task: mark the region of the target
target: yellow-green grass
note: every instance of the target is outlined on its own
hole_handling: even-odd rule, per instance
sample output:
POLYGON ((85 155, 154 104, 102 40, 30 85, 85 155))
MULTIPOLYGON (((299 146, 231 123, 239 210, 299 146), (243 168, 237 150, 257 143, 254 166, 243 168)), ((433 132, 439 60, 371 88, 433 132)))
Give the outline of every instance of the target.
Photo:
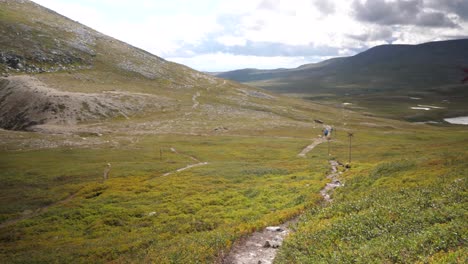
MULTIPOLYGON (((249 130, 253 123, 244 128, 228 130, 225 135, 152 135, 147 132, 140 135, 104 134, 102 142, 111 141, 119 144, 104 143, 95 145, 38 149, 28 146, 14 147, 12 143, 36 137, 40 140, 44 135, 19 132, 2 132, 6 139, 1 145, 0 175, 2 182, 1 222, 22 217, 26 219, 0 229, 0 262, 26 263, 37 262, 94 262, 212 263, 220 260, 235 240, 265 226, 277 224, 305 212, 300 219, 296 233, 289 238, 276 261, 288 263, 340 261, 345 263, 357 259, 366 262, 383 262, 448 261, 466 256, 466 212, 466 170, 463 166, 467 158, 466 130, 462 127, 440 128, 361 116, 348 112, 344 113, 346 120, 336 111, 324 116, 337 130, 331 142, 319 145, 303 158, 296 156, 321 130, 321 125, 293 127, 291 123, 268 129, 249 130), (322 205, 319 193, 327 181, 325 177, 329 171, 328 158, 347 162, 349 150, 347 132, 354 132, 352 143, 352 169, 340 176, 345 186, 338 190, 330 207, 322 205), (197 162, 208 162, 208 164, 168 175, 164 174, 197 162), (108 162, 112 164, 110 179, 102 183, 103 172, 108 162), (438 242, 438 236, 449 241, 443 245, 438 242), (425 206, 433 203, 441 210, 425 206), (49 206, 47 210, 37 211, 40 207, 49 206), (383 234, 380 240, 372 235, 383 234), (387 230, 379 225, 388 223, 387 230), (391 241, 391 236, 403 239, 391 241)), ((112 121, 107 125, 130 122, 144 122, 145 116, 127 121, 112 121)), ((68 136, 50 134, 49 141, 64 141, 68 136)))
POLYGON ((296 156, 310 140, 267 137, 203 136, 144 136, 134 145, 116 149, 85 149, 81 148, 11 151, 2 152, 2 182, 6 183, 2 191, 2 220, 11 219, 66 198, 71 193, 77 192, 75 196, 65 203, 52 206, 46 211, 33 217, 1 229, 0 234, 2 246, 1 261, 23 263, 37 262, 72 261, 86 262, 127 261, 135 262, 148 261, 163 263, 214 262, 221 251, 227 251, 234 240, 257 229, 287 220, 320 201, 319 191, 326 182, 324 178, 328 170, 325 153, 316 153, 309 159, 300 158, 296 156), (189 156, 210 164, 163 176, 164 173, 195 163, 189 156), (110 179, 102 183, 102 174, 107 162, 112 164, 110 179), (160 161, 160 147, 165 151, 160 161), (176 149, 179 153, 172 152, 170 148, 176 149))
MULTIPOLYGON (((293 235, 288 238, 276 261, 282 263, 466 263, 468 259, 467 243, 468 235, 467 213, 468 203, 467 183, 468 175, 466 164, 468 159, 466 130, 457 128, 440 130, 423 125, 422 129, 413 129, 384 134, 386 130, 374 133, 361 130, 354 135, 352 169, 341 177, 345 185, 336 191, 333 203, 326 207, 316 206, 307 211, 300 219, 297 229, 293 235)), ((334 143, 338 158, 346 160, 346 141, 334 143)))

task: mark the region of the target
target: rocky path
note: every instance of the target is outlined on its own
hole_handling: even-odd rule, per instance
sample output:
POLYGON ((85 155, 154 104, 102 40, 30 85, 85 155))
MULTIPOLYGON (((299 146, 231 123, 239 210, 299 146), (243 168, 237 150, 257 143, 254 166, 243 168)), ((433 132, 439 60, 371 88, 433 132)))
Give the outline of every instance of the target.
MULTIPOLYGON (((242 239, 235 244, 228 255, 223 262, 225 264, 268 264, 273 263, 275 257, 278 249, 282 244, 283 241, 291 231, 291 225, 297 222, 297 217, 279 226, 270 226, 259 232, 256 232, 246 238, 242 239)), ((320 193, 326 202, 331 202, 330 193, 336 188, 342 186, 339 180, 337 179, 339 175, 338 168, 339 164, 336 160, 330 160, 331 173, 326 177, 332 181, 326 185, 320 192, 320 193)), ((312 144, 305 148, 307 149, 314 144, 306 153, 322 142, 317 140, 312 144)))
POLYGON ((236 244, 233 247, 227 258, 224 259, 223 264, 263 264, 272 263, 277 253, 277 249, 281 246, 284 239, 290 232, 290 225, 294 224, 298 219, 294 219, 277 226, 270 226, 259 232, 255 232, 250 236, 241 240, 236 244))
POLYGON ((313 143, 304 148, 298 155, 298 157, 305 157, 307 153, 311 151, 313 149, 318 145, 325 142, 327 140, 324 138, 318 138, 314 139, 313 143))
POLYGON ((338 166, 339 166, 338 162, 334 160, 330 160, 331 169, 331 173, 326 177, 332 181, 326 185, 320 192, 320 193, 326 202, 331 202, 332 200, 330 196, 331 193, 334 189, 342 186, 342 184, 338 179, 339 174, 338 170, 338 166))

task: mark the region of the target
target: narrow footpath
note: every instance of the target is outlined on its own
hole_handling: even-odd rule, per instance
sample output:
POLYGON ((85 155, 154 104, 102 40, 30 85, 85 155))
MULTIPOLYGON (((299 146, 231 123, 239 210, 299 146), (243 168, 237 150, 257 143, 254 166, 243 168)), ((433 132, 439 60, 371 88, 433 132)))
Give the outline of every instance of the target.
POLYGON ((316 147, 318 145, 322 143, 326 142, 326 139, 321 137, 319 138, 314 139, 313 143, 304 148, 298 155, 298 157, 306 157, 306 154, 316 147))
MULTIPOLYGON (((297 217, 278 226, 270 226, 261 231, 255 233, 236 242, 227 256, 223 261, 224 264, 268 264, 273 263, 275 257, 278 249, 282 244, 284 240, 291 231, 292 233, 291 226, 298 221, 298 217, 297 217)), ((332 201, 330 197, 332 191, 336 188, 342 186, 341 182, 337 179, 339 175, 338 170, 339 163, 334 160, 330 160, 331 171, 327 178, 331 180, 320 192, 325 201, 328 203, 332 201)), ((326 141, 320 138, 315 140, 312 144, 306 147, 298 156, 303 157, 316 146, 326 141)))
POLYGON ((190 164, 184 167, 177 169, 178 170, 168 172, 162 175, 164 177, 168 176, 174 173, 180 172, 191 168, 201 166, 207 165, 210 163, 206 162, 202 162, 193 156, 192 156, 178 152, 175 148, 171 147, 170 150, 174 153, 185 156, 189 158, 195 162, 198 162, 194 164, 190 164))
MULTIPOLYGON (((35 209, 32 213, 24 214, 19 217, 13 219, 7 220, 0 224, 0 228, 4 228, 17 223, 22 220, 29 219, 39 215, 45 213, 49 208, 65 204, 74 199, 78 192, 75 192, 64 199, 42 207, 35 209)), ((185 156, 197 163, 188 165, 182 168, 172 171, 166 173, 161 176, 168 176, 174 173, 183 171, 191 168, 206 165, 210 163, 206 162, 202 162, 193 156, 178 152, 175 148, 170 148, 171 151, 177 154, 185 156)))

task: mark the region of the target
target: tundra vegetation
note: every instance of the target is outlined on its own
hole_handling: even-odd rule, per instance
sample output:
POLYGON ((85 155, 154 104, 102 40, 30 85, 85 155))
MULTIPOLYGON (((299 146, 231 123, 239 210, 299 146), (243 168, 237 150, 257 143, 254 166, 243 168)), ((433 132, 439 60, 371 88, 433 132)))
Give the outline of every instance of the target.
POLYGON ((417 124, 365 115, 348 108, 337 108, 275 94, 197 72, 184 66, 169 62, 94 31, 26 0, 0 1, 0 71, 4 76, 0 82, 0 115, 3 128, 23 130, 0 130, 0 263, 220 263, 235 241, 253 232, 299 216, 295 231, 286 239, 277 256, 277 263, 466 263, 468 259, 467 242, 467 182, 468 139, 466 126, 417 124), (332 194, 333 202, 325 204, 319 192, 326 185, 330 158, 347 163, 349 150, 347 132, 354 132, 351 170, 341 170, 340 180, 344 185, 332 194), (332 142, 318 145, 303 157, 297 155, 321 134, 323 125, 334 127, 332 142), (103 173, 108 170, 108 177, 104 181, 103 173))
MULTIPOLYGON (((286 241, 277 258, 278 263, 354 262, 381 262, 462 263, 467 261, 466 186, 466 131, 461 127, 438 127, 397 123, 398 127, 388 128, 353 126, 348 128, 355 131, 352 168, 341 175, 344 187, 337 189, 331 204, 323 204, 318 191, 327 183, 328 163, 327 144, 319 145, 304 158, 296 156, 310 141, 299 130, 298 137, 283 138, 281 131, 270 131, 267 136, 248 135, 214 135, 206 136, 146 135, 138 137, 138 142, 133 144, 122 139, 119 146, 61 147, 47 149, 15 148, 2 142, 4 149, 1 154, 2 200, 1 221, 32 215, 0 230, 2 262, 30 263, 78 260, 82 262, 124 262, 193 263, 218 261, 237 239, 265 226, 278 224, 300 214, 296 230, 286 241), (164 173, 195 163, 189 155, 209 164, 163 177, 164 173), (102 173, 108 161, 112 163, 110 178, 102 183, 102 173), (37 209, 53 204, 40 213, 37 209), (67 198, 74 196, 64 203, 54 204, 67 198)), ((331 144, 332 158, 345 162, 348 157, 347 137, 339 131, 331 144)), ((310 135, 320 134, 320 128, 311 128, 310 135)), ((24 137, 25 132, 15 132, 24 137)))

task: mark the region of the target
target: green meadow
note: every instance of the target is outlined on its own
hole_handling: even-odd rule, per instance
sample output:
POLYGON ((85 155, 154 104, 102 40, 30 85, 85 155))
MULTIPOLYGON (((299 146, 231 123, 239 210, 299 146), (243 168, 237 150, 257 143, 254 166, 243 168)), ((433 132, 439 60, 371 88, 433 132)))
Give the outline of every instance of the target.
POLYGON ((396 131, 392 134, 381 131, 376 134, 363 132, 356 134, 357 144, 351 170, 342 175, 343 187, 336 190, 333 202, 327 206, 315 206, 307 210, 301 217, 295 231, 286 242, 276 259, 276 263, 466 263, 468 259, 467 243, 468 235, 467 213, 468 203, 466 162, 468 158, 467 146, 468 140, 466 132, 462 127, 452 128, 438 128, 423 126, 424 129, 396 131))
POLYGON ((94 149, 68 148, 5 151, 1 153, 2 200, 1 217, 2 221, 26 216, 30 217, 0 229, 1 253, 1 262, 26 263, 75 262, 100 263, 111 261, 124 262, 193 263, 214 262, 240 237, 271 224, 277 224, 298 215, 307 208, 320 202, 319 191, 327 181, 323 178, 327 171, 326 153, 318 152, 307 159, 295 157, 311 141, 306 139, 279 139, 274 137, 198 136, 144 136, 136 144, 118 148, 98 148, 94 149), (164 176, 164 174, 197 162, 192 157, 209 164, 164 176), (102 181, 103 170, 108 161, 112 164, 109 180, 102 181), (37 212, 39 208, 53 204, 47 210, 37 212), (54 204, 68 198, 73 197, 62 203, 54 204))
POLYGON ((174 135, 143 135, 133 142, 122 141, 119 147, 105 145, 93 148, 77 147, 60 147, 48 149, 10 149, 1 151, 2 208, 1 221, 24 218, 0 228, 0 263, 49 263, 57 262, 106 263, 150 262, 155 263, 219 263, 236 240, 264 227, 278 224, 299 215, 299 220, 294 233, 287 239, 276 260, 280 263, 445 263, 466 263, 467 215, 466 163, 468 159, 466 130, 462 127, 442 128, 389 121, 385 124, 369 126, 362 117, 356 115, 351 118, 355 126, 337 127, 337 132, 330 144, 322 143, 302 158, 296 156, 321 131, 319 127, 310 130, 310 139, 304 137, 305 131, 297 131, 298 137, 282 137, 282 130, 265 131, 263 135, 178 136, 174 135), (329 170, 328 159, 336 159, 344 163, 348 162, 349 140, 346 131, 353 131, 351 170, 340 168, 343 187, 336 190, 331 204, 325 204, 318 192, 325 186, 329 170), (110 178, 104 182, 103 173, 107 163, 111 163, 110 178), (180 168, 200 162, 208 164, 176 172, 180 168))

